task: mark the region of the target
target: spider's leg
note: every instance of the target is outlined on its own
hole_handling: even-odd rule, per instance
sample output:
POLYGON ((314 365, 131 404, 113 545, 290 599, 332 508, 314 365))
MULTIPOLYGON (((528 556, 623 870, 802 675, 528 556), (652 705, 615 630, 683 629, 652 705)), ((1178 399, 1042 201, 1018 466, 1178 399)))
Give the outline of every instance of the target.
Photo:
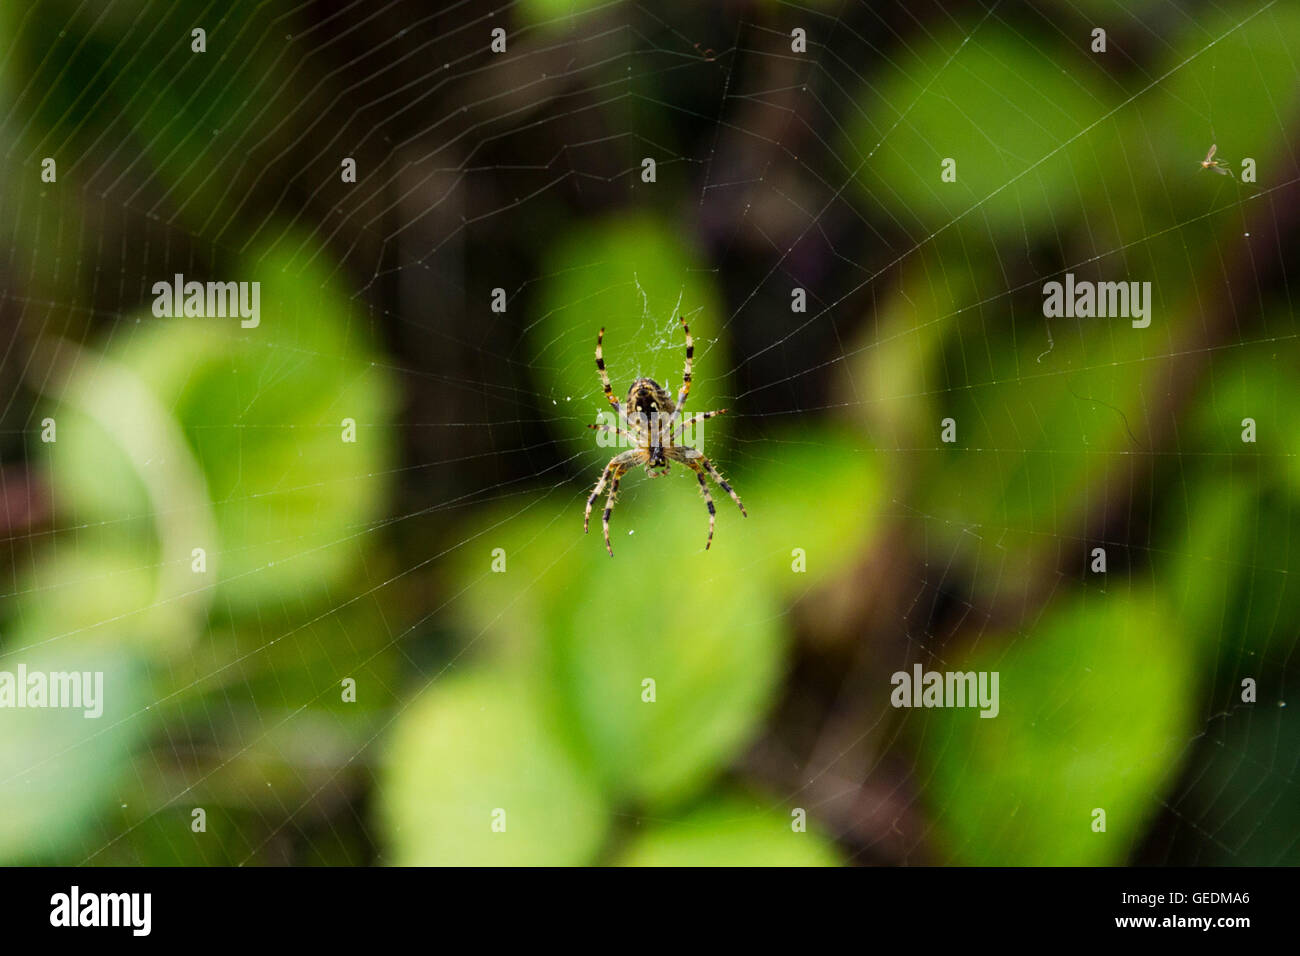
POLYGON ((635 444, 635 439, 631 434, 618 426, 607 424, 588 424, 587 427, 601 432, 610 432, 615 433, 618 437, 626 440, 630 444, 635 444))
POLYGON ((715 505, 708 488, 703 472, 698 469, 694 469, 709 513, 709 522, 708 537, 706 543, 706 550, 709 550, 714 533, 716 510, 715 505))
POLYGON ((612 557, 612 548, 609 541, 608 523, 620 479, 625 472, 644 457, 642 450, 633 448, 617 455, 608 462, 599 480, 587 500, 584 518, 584 533, 588 532, 591 512, 595 502, 608 483, 610 487, 603 518, 604 532, 607 547, 612 557))
MULTIPOLYGON (((677 398, 676 406, 671 418, 676 419, 681 413, 690 391, 692 379, 692 363, 694 350, 693 341, 686 318, 680 317, 686 340, 686 352, 683 379, 677 398)), ((672 419, 669 424, 671 427, 672 419)))
POLYGON ((697 460, 700 464, 725 492, 726 491, 742 512, 742 515, 747 517, 747 513, 741 500, 737 494, 727 482, 713 464, 704 456, 700 455, 697 460))
POLYGON ((602 519, 604 538, 609 555, 613 558, 613 554, 609 531, 609 520, 614 506, 621 477, 625 473, 627 465, 615 465, 612 473, 610 487, 602 519))
POLYGON ((678 423, 672 436, 674 440, 684 437, 686 429, 694 424, 725 413, 729 410, 725 409, 720 409, 711 411, 695 414, 689 418, 683 420, 678 423))
POLYGON ((695 473, 709 513, 709 523, 708 536, 706 542, 706 552, 710 548, 714 533, 716 517, 716 508, 705 478, 705 469, 701 462, 705 460, 697 453, 692 456, 687 456, 686 451, 695 452, 686 446, 675 446, 670 453, 670 457, 681 462, 695 473))
POLYGON ((595 358, 606 399, 621 419, 622 415, 620 406, 613 394, 609 378, 604 361, 602 348, 603 336, 605 330, 603 326, 599 331, 595 354, 595 358))
POLYGON ((604 488, 619 457, 615 456, 605 467, 594 489, 587 500, 584 519, 584 534, 589 533, 589 521, 593 505, 604 488))

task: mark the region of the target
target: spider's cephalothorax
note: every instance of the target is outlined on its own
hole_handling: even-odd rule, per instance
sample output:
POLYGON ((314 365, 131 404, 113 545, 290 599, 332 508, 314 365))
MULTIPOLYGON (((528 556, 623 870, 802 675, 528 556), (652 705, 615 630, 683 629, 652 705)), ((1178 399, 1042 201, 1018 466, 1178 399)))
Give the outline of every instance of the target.
POLYGON ((609 489, 603 516, 603 530, 608 553, 613 556, 609 533, 609 522, 621 478, 632 467, 643 465, 652 477, 668 473, 670 461, 677 461, 695 472, 710 517, 706 550, 711 546, 715 523, 715 506, 705 479, 706 474, 729 494, 746 518, 747 514, 739 497, 710 461, 698 450, 682 442, 684 429, 696 423, 724 413, 726 409, 698 413, 683 421, 680 416, 690 391, 692 376, 693 342, 686 320, 681 318, 686 340, 686 358, 682 384, 675 401, 668 391, 650 378, 639 378, 630 386, 625 404, 621 407, 613 394, 602 352, 604 328, 598 334, 595 357, 606 399, 618 416, 618 425, 588 425, 595 429, 614 432, 633 447, 610 459, 586 504, 584 532, 588 530, 593 505, 608 483, 609 489))

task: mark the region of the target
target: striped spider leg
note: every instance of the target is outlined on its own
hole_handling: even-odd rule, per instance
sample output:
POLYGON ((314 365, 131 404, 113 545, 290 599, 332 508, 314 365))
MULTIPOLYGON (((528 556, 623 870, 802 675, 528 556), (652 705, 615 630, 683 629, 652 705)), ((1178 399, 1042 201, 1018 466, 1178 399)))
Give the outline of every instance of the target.
POLYGON ((673 431, 672 438, 674 444, 680 444, 680 439, 684 439, 689 428, 697 423, 726 413, 729 410, 724 408, 695 414, 678 422, 673 431))
MULTIPOLYGON (((639 434, 641 430, 639 422, 630 420, 623 407, 614 396, 603 356, 603 336, 606 329, 602 326, 599 330, 595 352, 595 359, 603 390, 606 399, 612 408, 616 417, 616 428, 621 436, 626 437, 636 444, 631 433, 639 434)), ((588 427, 606 430, 596 424, 588 427)))
POLYGON ((706 473, 729 495, 739 508, 743 516, 747 518, 747 512, 739 496, 708 458, 696 449, 686 445, 673 445, 668 450, 668 457, 685 465, 695 472, 703 496, 709 513, 709 525, 706 551, 710 548, 714 532, 716 509, 705 479, 706 473))
POLYGON ((615 456, 606 466, 595 488, 587 500, 584 519, 584 534, 589 532, 590 511, 608 482, 609 490, 602 522, 607 551, 613 556, 609 533, 609 519, 612 512, 620 480, 626 471, 644 459, 644 453, 640 447, 643 443, 640 437, 642 433, 639 421, 631 420, 623 407, 614 396, 603 355, 603 336, 606 328, 601 327, 598 334, 595 352, 595 360, 605 397, 615 414, 616 424, 591 424, 587 427, 603 433, 611 432, 634 447, 615 456))
POLYGON ((593 505, 608 482, 609 488, 602 520, 604 538, 608 553, 613 557, 612 545, 610 540, 609 523, 621 478, 631 467, 645 461, 645 452, 638 447, 623 452, 613 458, 606 466, 598 482, 587 500, 584 521, 584 534, 588 533, 591 513, 593 505))
POLYGON ((606 423, 598 423, 594 424, 588 424, 587 428, 603 433, 611 433, 630 444, 636 444, 636 439, 632 434, 617 425, 613 425, 606 423))
POLYGON ((675 406, 670 411, 670 416, 664 430, 671 435, 674 426, 682 412, 690 392, 692 380, 692 367, 694 348, 693 341, 688 324, 684 316, 679 316, 685 336, 686 349, 683 379, 678 394, 675 406))
POLYGON ((693 341, 686 318, 680 317, 686 340, 686 354, 682 385, 679 391, 676 404, 666 428, 669 435, 669 443, 676 444, 687 435, 687 431, 692 425, 727 412, 726 408, 695 414, 685 419, 680 418, 689 395, 692 381, 692 369, 694 348, 693 341))

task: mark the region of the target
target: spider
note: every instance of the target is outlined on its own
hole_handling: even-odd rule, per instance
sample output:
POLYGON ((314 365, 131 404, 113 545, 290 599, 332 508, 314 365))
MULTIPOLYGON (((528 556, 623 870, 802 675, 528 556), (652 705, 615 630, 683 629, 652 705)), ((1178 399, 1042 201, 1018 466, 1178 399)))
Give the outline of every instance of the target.
POLYGON ((617 455, 608 462, 586 503, 584 533, 588 532, 593 505, 608 483, 609 489, 603 515, 603 530, 607 550, 613 558, 609 532, 609 522, 621 478, 631 468, 642 464, 651 478, 667 474, 672 460, 694 470, 709 513, 709 523, 706 550, 711 546, 715 523, 715 505, 705 479, 707 474, 734 500, 744 517, 747 513, 741 499, 710 461, 699 450, 678 441, 684 437, 680 431, 695 423, 726 413, 726 409, 698 413, 685 420, 679 420, 692 383, 693 340, 686 319, 680 316, 686 343, 685 366, 682 383, 675 402, 668 391, 651 379, 642 377, 632 382, 623 407, 614 397, 602 353, 604 327, 598 333, 595 357, 605 397, 615 411, 619 425, 593 424, 587 428, 614 433, 634 447, 617 455))

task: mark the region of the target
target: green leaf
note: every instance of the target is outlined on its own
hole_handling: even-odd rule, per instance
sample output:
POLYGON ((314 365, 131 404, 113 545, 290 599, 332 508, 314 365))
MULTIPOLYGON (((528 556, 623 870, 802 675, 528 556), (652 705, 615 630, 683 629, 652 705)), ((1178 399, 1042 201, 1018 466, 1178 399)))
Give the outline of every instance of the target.
MULTIPOLYGON (((461 602, 467 630, 496 650, 496 659, 530 682, 573 746, 592 766, 611 796, 658 806, 683 800, 702 789, 757 731, 775 691, 785 647, 778 594, 770 585, 773 561, 782 554, 783 574, 791 576, 787 541, 773 552, 764 538, 764 519, 744 519, 725 496, 719 502, 718 530, 711 550, 704 550, 708 518, 693 475, 676 470, 661 480, 630 473, 612 522, 615 558, 605 553, 597 510, 590 535, 582 535, 582 498, 574 497, 567 511, 540 510, 513 517, 466 558, 460 573, 468 588, 461 602), (499 546, 508 554, 505 574, 489 573, 490 549, 499 546), (655 682, 655 702, 643 701, 647 678, 655 682)), ((482 523, 491 528, 507 513, 498 512, 482 523)))
MULTIPOLYGON (((652 806, 671 805, 700 791, 756 733, 775 693, 785 642, 780 621, 781 608, 734 528, 727 543, 705 552, 699 546, 668 552, 647 532, 638 543, 625 538, 611 561, 596 540, 589 543, 600 552, 585 557, 580 587, 570 591, 565 604, 547 610, 555 628, 548 636, 548 674, 556 704, 599 771, 610 793, 652 806), (649 681, 653 680, 654 702, 648 702, 649 681)), ((703 532, 702 509, 683 486, 674 502, 654 502, 656 524, 669 526, 698 542, 703 532)), ((629 507, 623 524, 642 523, 629 507)))
POLYGON ((438 679, 402 713, 389 744, 379 791, 389 861, 401 865, 574 865, 591 861, 607 829, 607 811, 598 790, 550 732, 525 691, 498 673, 477 672, 438 679), (505 832, 493 832, 494 812, 504 810, 505 832))
POLYGON ((631 866, 688 867, 733 866, 795 867, 842 865, 843 861, 832 843, 813 829, 797 833, 792 827, 792 816, 782 807, 772 807, 770 802, 739 795, 729 795, 712 799, 679 819, 652 827, 637 836, 620 856, 619 864, 631 866))
POLYGON ((259 327, 244 329, 237 318, 160 319, 110 352, 107 361, 87 354, 73 364, 60 396, 73 415, 51 447, 51 471, 60 512, 79 522, 150 518, 161 541, 163 569, 181 566, 188 577, 192 547, 204 547, 224 607, 246 610, 289 593, 304 599, 325 591, 349 573, 358 560, 358 538, 381 515, 386 485, 383 475, 393 460, 392 437, 386 428, 394 407, 394 389, 356 325, 347 301, 321 268, 288 269, 295 246, 291 235, 251 256, 244 278, 261 283, 259 327), (356 442, 343 442, 343 419, 356 422, 356 442))
POLYGON ((23 580, 14 600, 15 619, 21 621, 24 632, 40 642, 70 640, 104 648, 124 647, 144 658, 174 658, 192 650, 199 626, 183 599, 161 600, 158 589, 159 575, 155 562, 144 557, 148 552, 128 545, 115 545, 111 540, 115 528, 83 528, 76 547, 57 545, 44 550, 23 580))
POLYGON ((56 708, 28 709, 0 708, 0 842, 0 862, 75 860, 100 848, 106 839, 101 829, 91 836, 87 831, 112 799, 112 792, 129 768, 132 751, 141 743, 149 723, 144 708, 148 693, 138 661, 115 646, 118 642, 71 640, 42 643, 24 629, 0 660, 0 669, 15 674, 22 663, 28 672, 102 672, 102 716, 87 718, 85 709, 56 708))
POLYGON ((1114 589, 1089 591, 1051 613, 1032 633, 1008 638, 1008 646, 985 646, 941 669, 999 672, 999 712, 995 718, 983 718, 973 707, 927 711, 922 721, 921 755, 933 772, 925 780, 943 851, 950 862, 984 865, 1116 865, 1124 862, 1135 848, 1184 754, 1192 731, 1195 647, 1178 620, 1149 595, 1114 589), (1105 810, 1106 832, 1092 831, 1095 808, 1105 810))
POLYGON ((598 505, 589 535, 581 534, 582 498, 540 503, 525 513, 503 508, 474 524, 491 530, 459 559, 458 576, 463 583, 457 609, 467 634, 487 637, 478 647, 493 647, 496 661, 528 678, 614 796, 653 805, 675 804, 700 791, 757 732, 774 695, 787 640, 781 620, 784 596, 802 594, 848 567, 853 555, 871 539, 880 505, 878 471, 872 451, 844 430, 802 430, 775 437, 784 454, 777 460, 743 459, 730 473, 752 516, 745 518, 717 488, 717 530, 711 550, 704 551, 708 518, 694 476, 680 468, 654 481, 638 470, 627 475, 611 522, 615 559, 604 552, 598 505), (489 573, 493 547, 506 552, 506 573, 489 573), (792 570, 794 548, 803 548, 807 572, 792 570), (647 679, 654 681, 654 703, 644 700, 647 679))
POLYGON ((1295 500, 1276 487, 1260 489, 1258 476, 1245 474, 1204 476, 1189 484, 1189 497, 1175 496, 1166 503, 1162 539, 1177 541, 1179 550, 1157 568, 1158 579, 1166 588, 1181 623, 1229 666, 1239 666, 1243 649, 1253 655, 1281 651, 1296 638, 1291 622, 1300 617, 1300 584, 1292 570, 1296 541, 1300 533, 1300 513, 1295 500))
MULTIPOLYGON (((1278 350, 1274 341, 1240 345, 1232 359, 1212 366, 1193 399, 1194 403, 1187 416, 1186 437, 1202 451, 1213 455, 1225 464, 1234 464, 1242 476, 1257 480, 1261 473, 1287 479, 1294 494, 1300 495, 1300 436, 1291 424, 1300 413, 1300 383, 1296 379, 1291 354, 1278 350), (1244 441, 1247 420, 1253 423, 1254 441, 1244 441)), ((1279 325, 1290 318, 1272 316, 1279 325)))
MULTIPOLYGON (((117 171, 86 169, 80 174, 96 182, 96 193, 113 184, 123 200, 144 182, 150 184, 149 196, 165 191, 166 218, 183 222, 191 235, 219 236, 228 222, 244 227, 252 216, 243 202, 258 179, 303 128, 286 109, 260 109, 284 93, 297 70, 289 68, 278 11, 255 0, 232 0, 216 18, 201 0, 181 0, 148 8, 150 34, 141 46, 148 56, 122 56, 124 44, 133 43, 131 22, 90 14, 78 4, 58 0, 32 5, 17 36, 19 63, 33 76, 49 61, 62 64, 43 83, 43 96, 29 106, 36 120, 29 138, 61 145, 60 182, 64 181, 64 159, 83 155, 93 146, 107 149, 130 140, 130 159, 117 171), (190 30, 205 28, 208 53, 192 52, 190 30)), ((313 110, 303 109, 303 117, 315 117, 313 110)))
POLYGON ((1069 218, 1079 207, 1091 182, 1077 173, 1074 156, 1093 153, 1104 140, 1109 146, 1114 131, 1100 127, 1076 147, 1063 145, 1106 111, 1106 104, 1093 88, 1099 68, 1084 50, 1059 47, 1046 38, 1036 43, 989 22, 966 25, 881 64, 881 74, 861 96, 850 127, 847 162, 857 169, 856 183, 869 203, 888 205, 905 225, 930 232, 962 216, 963 234, 1008 233, 1019 235, 1069 218), (956 181, 941 181, 942 162, 955 159, 956 181))
POLYGON ((777 432, 767 438, 770 447, 781 449, 778 456, 764 460, 741 458, 746 503, 756 528, 745 527, 746 547, 752 559, 762 558, 762 574, 785 595, 801 594, 850 568, 854 556, 866 548, 876 533, 879 516, 885 506, 881 459, 877 451, 848 430, 830 426, 811 426, 777 432), (802 572, 793 569, 800 556, 806 565, 802 572))

